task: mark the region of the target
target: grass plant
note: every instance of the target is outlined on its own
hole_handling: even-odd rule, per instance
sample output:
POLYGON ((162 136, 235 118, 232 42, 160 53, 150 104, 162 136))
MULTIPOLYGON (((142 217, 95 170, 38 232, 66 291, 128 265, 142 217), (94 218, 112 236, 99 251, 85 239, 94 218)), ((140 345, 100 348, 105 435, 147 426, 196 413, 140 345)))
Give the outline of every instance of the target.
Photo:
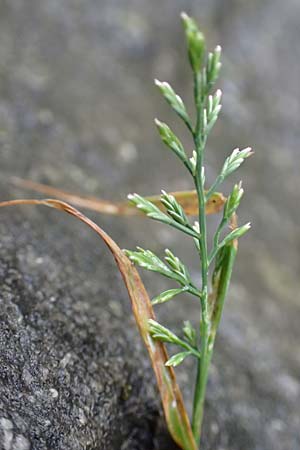
POLYGON ((166 364, 175 367, 182 363, 186 357, 194 357, 197 362, 197 373, 194 391, 192 426, 193 433, 197 446, 200 442, 201 428, 203 417, 205 396, 209 367, 211 360, 217 331, 230 279, 237 246, 237 240, 249 230, 250 223, 237 227, 236 222, 236 212, 244 192, 241 183, 235 185, 225 203, 221 220, 214 235, 213 242, 209 245, 207 237, 207 228, 206 205, 210 198, 219 188, 220 184, 252 154, 251 148, 235 149, 226 159, 216 180, 206 190, 204 157, 208 137, 218 118, 221 108, 222 93, 220 89, 212 91, 218 79, 221 67, 221 47, 217 46, 212 52, 207 53, 205 39, 194 20, 183 13, 182 18, 185 34, 190 65, 192 70, 196 116, 194 124, 183 101, 167 82, 154 81, 167 102, 187 127, 192 137, 194 149, 190 158, 179 139, 166 123, 156 119, 155 122, 162 141, 180 160, 191 176, 196 190, 198 202, 198 221, 191 223, 180 204, 173 195, 162 190, 161 201, 165 208, 165 212, 160 211, 153 203, 137 194, 129 195, 129 200, 149 217, 172 227, 193 238, 199 257, 202 283, 199 288, 192 279, 184 262, 167 249, 163 261, 150 251, 139 248, 135 251, 126 251, 127 256, 138 266, 148 270, 157 272, 177 283, 180 286, 163 292, 152 300, 153 305, 169 302, 182 293, 187 293, 196 297, 200 305, 199 327, 195 330, 188 320, 183 323, 183 337, 179 337, 160 323, 150 320, 149 327, 153 338, 178 346, 180 351, 172 356, 166 364), (213 267, 212 291, 210 292, 209 274, 213 267), (229 225, 230 231, 222 235, 229 225))
POLYGON ((237 251, 238 239, 250 229, 250 223, 238 227, 236 212, 244 192, 241 183, 235 184, 227 199, 218 191, 220 184, 252 154, 251 148, 236 149, 226 158, 218 176, 210 186, 206 186, 204 161, 207 139, 220 114, 222 93, 219 88, 213 93, 221 68, 221 47, 217 46, 212 52, 207 52, 205 39, 194 20, 183 13, 182 17, 194 87, 195 116, 193 121, 183 101, 168 83, 156 80, 155 84, 171 107, 188 128, 193 142, 193 150, 188 154, 182 143, 168 125, 156 119, 155 123, 162 141, 181 162, 190 175, 195 188, 193 191, 170 193, 163 191, 160 197, 143 197, 137 194, 129 194, 129 202, 114 204, 110 202, 80 197, 54 188, 29 181, 14 180, 21 186, 52 195, 86 208, 109 214, 132 215, 136 211, 177 230, 193 239, 199 259, 201 282, 200 287, 193 279, 185 263, 169 249, 165 250, 164 259, 160 258, 151 251, 139 247, 134 251, 122 250, 99 226, 71 205, 61 200, 49 199, 31 199, 11 200, 0 203, 0 207, 26 204, 48 206, 68 213, 85 223, 103 239, 112 253, 122 275, 132 303, 133 312, 141 335, 148 351, 156 377, 168 428, 174 440, 184 450, 199 450, 207 381, 216 337, 237 251), (157 321, 152 307, 175 300, 177 296, 183 293, 193 296, 199 306, 199 325, 194 329, 187 317, 183 318, 182 332, 180 336, 157 321), (188 418, 180 390, 177 384, 174 369, 189 357, 195 358, 197 371, 194 383, 194 398, 192 419, 188 418), (156 272, 172 281, 175 285, 150 300, 146 290, 134 265, 156 272), (207 214, 221 212, 221 218, 212 241, 208 243, 207 230, 207 214), (178 352, 168 357, 165 344, 172 344, 178 347, 178 352), (190 217, 196 215, 198 220, 191 222, 190 217))

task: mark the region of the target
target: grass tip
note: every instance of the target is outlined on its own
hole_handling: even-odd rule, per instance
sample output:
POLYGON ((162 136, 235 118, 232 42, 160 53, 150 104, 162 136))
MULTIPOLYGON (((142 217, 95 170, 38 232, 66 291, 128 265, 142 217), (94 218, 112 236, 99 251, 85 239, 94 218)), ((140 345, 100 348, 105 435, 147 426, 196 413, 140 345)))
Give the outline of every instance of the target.
POLYGON ((189 17, 186 12, 182 11, 180 15, 180 16, 182 20, 186 20, 190 18, 189 17))

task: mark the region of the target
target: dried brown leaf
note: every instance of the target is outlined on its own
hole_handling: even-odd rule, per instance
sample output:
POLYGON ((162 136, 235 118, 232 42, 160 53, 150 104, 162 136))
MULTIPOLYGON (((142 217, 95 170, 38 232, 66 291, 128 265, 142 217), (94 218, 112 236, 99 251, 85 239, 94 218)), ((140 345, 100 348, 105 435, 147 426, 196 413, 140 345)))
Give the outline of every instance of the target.
POLYGON ((148 319, 155 319, 155 317, 150 299, 137 271, 130 261, 110 236, 91 220, 75 208, 64 202, 53 199, 44 199, 40 200, 32 199, 23 199, 19 200, 13 200, 0 203, 0 207, 18 205, 43 205, 61 210, 69 214, 82 221, 98 234, 112 252, 122 276, 130 297, 133 311, 139 330, 148 351, 156 377, 158 386, 162 400, 166 420, 170 433, 177 444, 184 450, 195 450, 197 449, 180 390, 176 381, 174 370, 170 367, 165 366, 168 357, 164 343, 153 340, 149 332, 148 319))
MULTIPOLYGON (((91 210, 106 214, 117 215, 143 215, 134 205, 127 201, 121 202, 112 202, 92 197, 83 197, 46 185, 14 177, 12 180, 14 184, 23 188, 28 189, 48 195, 54 196, 64 200, 70 202, 74 205, 91 210)), ((187 215, 195 216, 198 215, 198 200, 196 190, 191 191, 171 192, 180 204, 187 215)), ((225 197, 220 193, 214 193, 207 202, 206 207, 206 214, 212 214, 220 212, 225 202, 225 197)), ((145 197, 162 210, 165 210, 160 201, 160 195, 152 196, 145 197)))

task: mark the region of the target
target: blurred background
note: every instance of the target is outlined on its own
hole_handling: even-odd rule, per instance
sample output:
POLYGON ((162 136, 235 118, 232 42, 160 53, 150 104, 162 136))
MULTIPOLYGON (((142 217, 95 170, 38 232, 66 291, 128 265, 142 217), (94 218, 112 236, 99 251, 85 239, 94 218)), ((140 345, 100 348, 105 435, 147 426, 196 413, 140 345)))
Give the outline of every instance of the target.
MULTIPOLYGON (((209 382, 205 432, 208 442, 220 449, 295 450, 300 449, 300 325, 300 271, 299 194, 300 90, 300 4, 298 0, 251 0, 25 0, 0 0, 0 166, 2 199, 33 195, 11 186, 8 177, 15 175, 81 194, 116 200, 124 199, 129 191, 144 195, 159 193, 161 188, 170 191, 192 189, 190 179, 176 159, 160 142, 152 120, 157 117, 169 123, 191 151, 192 144, 186 130, 169 109, 153 84, 153 78, 170 82, 192 111, 192 83, 179 16, 182 9, 197 19, 211 49, 221 43, 223 50, 223 68, 219 85, 224 94, 221 116, 209 140, 206 157, 208 183, 213 181, 227 155, 236 147, 252 146, 255 153, 223 187, 226 195, 235 181, 243 180, 245 195, 239 211, 240 223, 252 222, 252 230, 241 241, 231 289, 224 313, 209 382)), ((178 238, 177 232, 143 219, 106 217, 89 213, 123 247, 134 248, 137 244, 161 254, 164 248, 169 247, 185 261, 189 261, 192 274, 199 280, 197 259, 190 241, 178 238)), ((183 318, 197 323, 197 306, 192 298, 183 298, 156 310, 160 320, 179 328, 183 318)), ((143 278, 152 296, 171 285, 157 276, 143 272, 143 278)), ((67 250, 78 244, 70 220, 60 217, 67 250)), ((187 385, 193 363, 186 362, 178 372, 189 407, 191 400, 187 385)), ((25 210, 18 213, 28 225, 37 223, 46 212, 25 210)), ((97 242, 86 232, 82 232, 83 261, 97 242)), ((58 220, 47 212, 48 220, 42 232, 50 243, 51 225, 58 220)), ((92 250, 93 264, 98 265, 97 251, 92 250)), ((213 230, 217 219, 213 218, 210 223, 213 230)), ((9 212, 0 213, 8 221, 9 212)))

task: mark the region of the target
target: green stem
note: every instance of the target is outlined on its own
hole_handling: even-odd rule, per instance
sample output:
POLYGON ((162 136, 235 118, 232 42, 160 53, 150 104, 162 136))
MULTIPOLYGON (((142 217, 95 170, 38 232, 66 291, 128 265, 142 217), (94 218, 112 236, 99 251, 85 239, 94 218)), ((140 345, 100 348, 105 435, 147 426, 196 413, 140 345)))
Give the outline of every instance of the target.
POLYGON ((190 162, 185 154, 183 154, 179 152, 174 152, 183 163, 184 165, 188 170, 191 175, 193 175, 192 167, 191 166, 190 162))
POLYGON ((187 289, 187 293, 188 292, 193 295, 199 298, 200 296, 201 298, 201 293, 194 285, 190 284, 187 289))
POLYGON ((208 200, 217 189, 219 186, 224 180, 224 176, 222 173, 219 175, 218 176, 213 184, 207 192, 206 195, 206 199, 208 200))
POLYGON ((183 120, 186 125, 188 129, 191 133, 192 134, 193 134, 193 130, 194 132, 193 127, 191 121, 188 119, 184 119, 183 117, 183 120))
POLYGON ((218 227, 214 237, 213 243, 213 247, 211 252, 208 258, 209 264, 210 265, 220 248, 219 239, 220 239, 220 235, 224 227, 227 223, 227 219, 223 218, 218 227))
MULTIPOLYGON (((216 280, 213 291, 214 303, 214 308, 211 320, 211 327, 208 338, 203 345, 206 349, 204 354, 201 345, 201 361, 199 361, 197 374, 196 389, 194 400, 194 414, 195 420, 193 420, 192 428, 195 439, 198 445, 200 440, 201 426, 203 418, 204 406, 209 367, 212 357, 216 334, 219 324, 225 300, 229 287, 233 266, 235 259, 237 250, 237 246, 236 242, 233 242, 224 248, 222 266, 215 270, 214 276, 216 280)), ((202 330, 203 334, 206 330, 202 330)))
POLYGON ((201 358, 201 354, 197 349, 192 346, 187 342, 179 338, 178 338, 176 343, 181 347, 191 352, 192 355, 199 359, 201 358))
POLYGON ((147 215, 154 220, 156 220, 169 225, 172 227, 181 231, 188 235, 192 236, 194 238, 199 238, 199 236, 197 232, 191 227, 186 226, 179 223, 165 215, 165 217, 159 218, 154 218, 150 216, 152 215, 147 215))
POLYGON ((204 406, 209 367, 211 359, 212 352, 208 352, 208 341, 207 339, 206 347, 206 351, 205 355, 201 354, 201 359, 198 364, 196 383, 196 388, 194 398, 193 413, 192 430, 197 444, 199 445, 200 441, 201 429, 203 418, 204 406))
POLYGON ((192 428, 195 439, 199 446, 206 387, 208 374, 208 370, 211 356, 208 350, 208 345, 210 330, 210 322, 208 308, 208 267, 207 238, 205 205, 206 201, 202 177, 203 154, 206 141, 203 130, 202 122, 203 118, 203 112, 205 96, 201 91, 201 74, 194 74, 194 91, 197 114, 196 126, 194 133, 194 139, 197 155, 197 167, 195 179, 195 183, 199 202, 199 224, 200 230, 199 245, 201 261, 202 284, 201 307, 200 329, 201 341, 201 358, 198 362, 197 374, 194 397, 193 408, 192 428))

